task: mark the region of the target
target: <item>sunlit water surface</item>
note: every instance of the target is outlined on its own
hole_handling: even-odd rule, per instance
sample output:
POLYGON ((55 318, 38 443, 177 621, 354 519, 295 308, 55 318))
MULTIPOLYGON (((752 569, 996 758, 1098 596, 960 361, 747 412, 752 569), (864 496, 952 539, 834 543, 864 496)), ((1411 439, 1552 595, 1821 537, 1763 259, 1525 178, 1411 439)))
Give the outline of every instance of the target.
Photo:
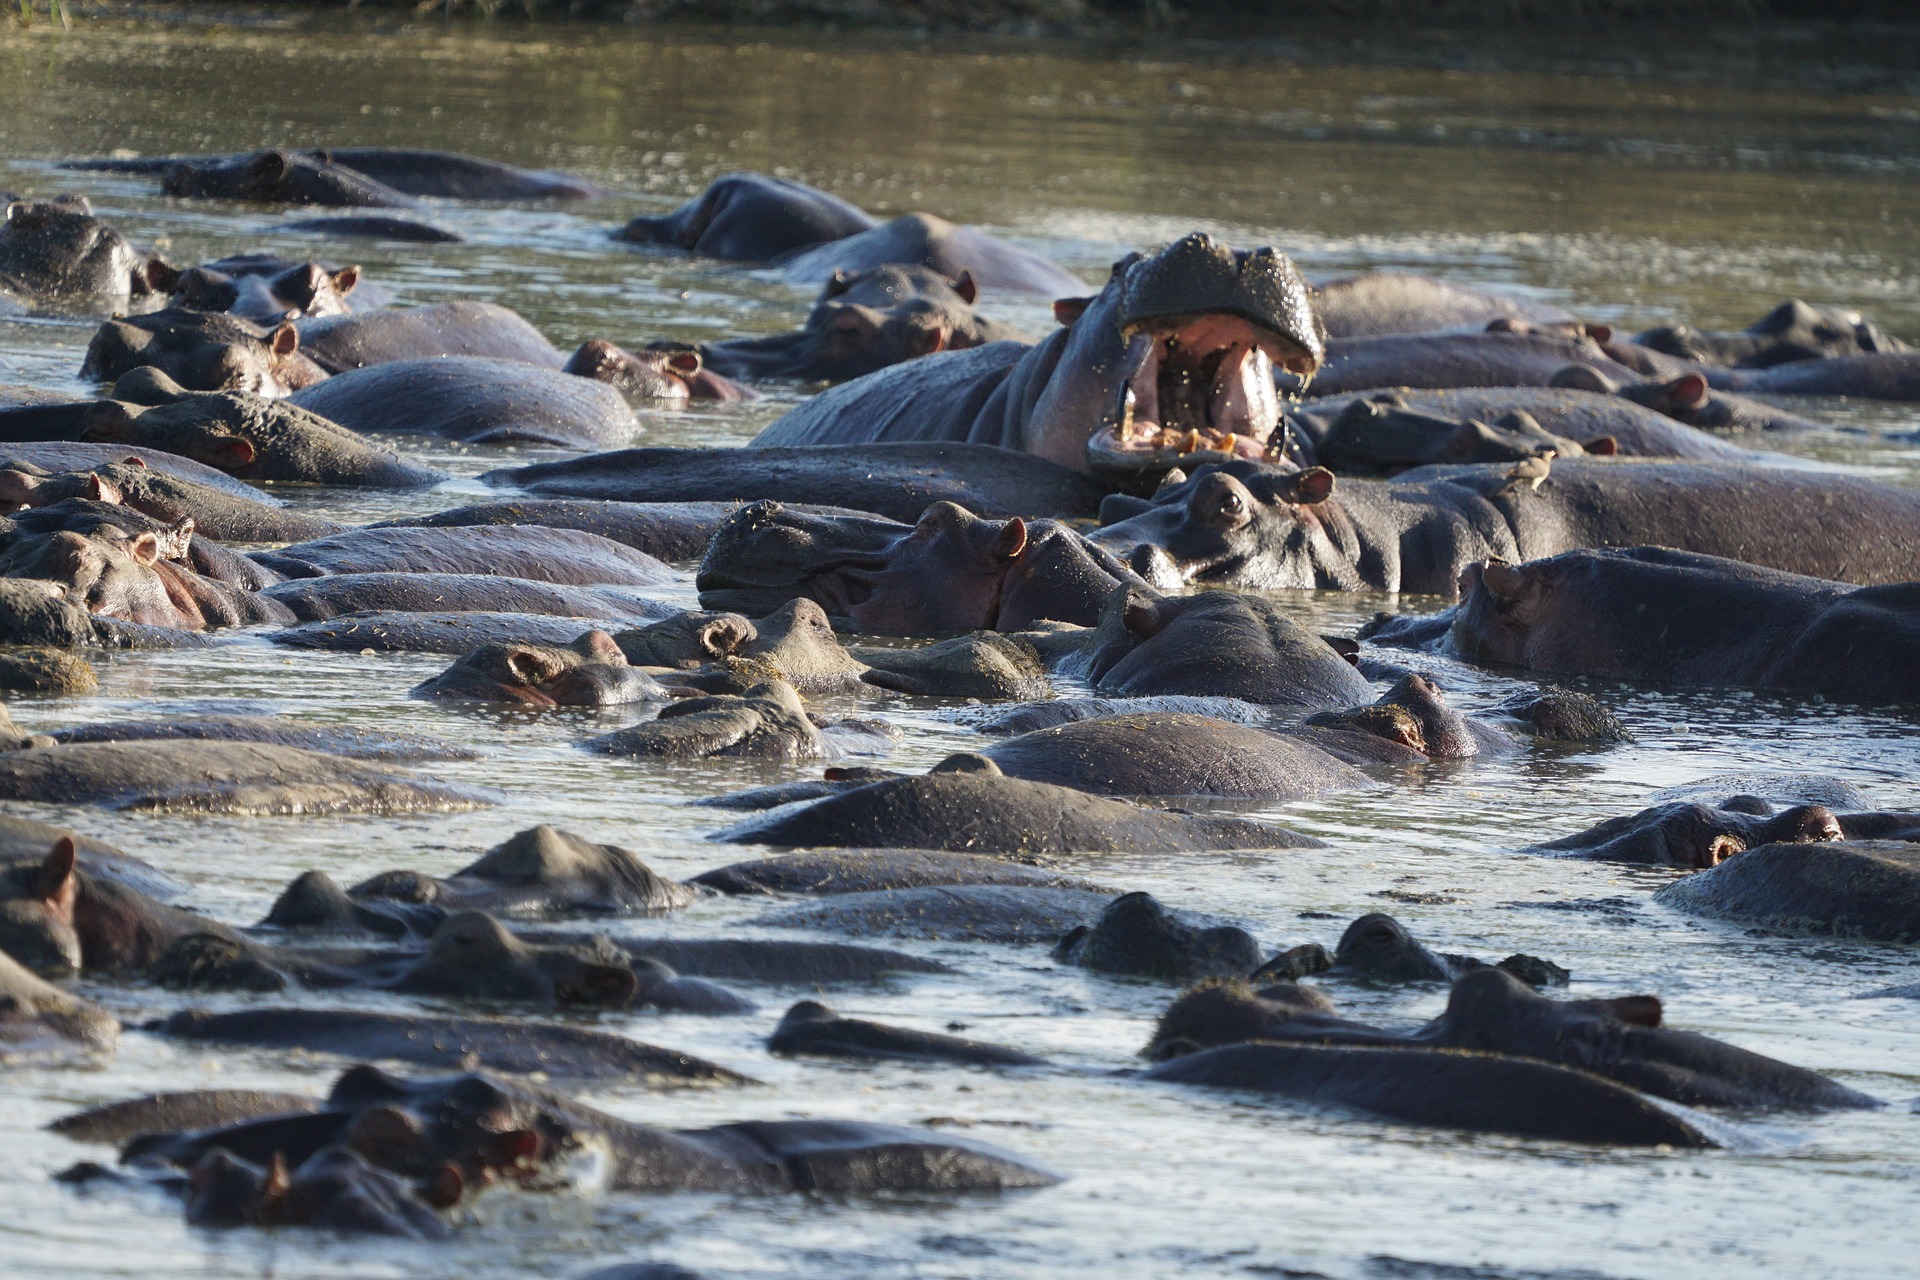
MULTIPOLYGON (((772 275, 609 243, 604 231, 637 211, 666 209, 729 169, 762 168, 828 186, 877 211, 928 209, 989 226, 1098 280, 1114 257, 1194 227, 1283 248, 1318 275, 1383 266, 1503 284, 1631 327, 1673 318, 1738 327, 1788 295, 1859 304, 1895 334, 1920 340, 1920 96, 1861 51, 1710 37, 1686 48, 1524 47, 1411 33, 1391 49, 1326 39, 1253 52, 1167 42, 1146 49, 575 28, 401 26, 395 19, 298 26, 255 17, 224 26, 88 24, 70 33, 0 31, 0 190, 84 190, 109 219, 183 263, 253 248, 358 261, 409 304, 467 295, 510 304, 565 347, 594 334, 624 342, 783 330, 810 298, 772 275), (52 159, 107 151, 184 152, 353 142, 451 148, 584 173, 623 194, 582 208, 434 208, 469 243, 429 248, 323 243, 277 230, 279 211, 161 199, 148 178, 56 172, 52 159)), ((1652 790, 1726 772, 1793 769, 1842 775, 1890 807, 1920 806, 1908 717, 1765 697, 1590 685, 1634 730, 1635 745, 1424 768, 1370 793, 1271 811, 1331 847, 1299 853, 1083 858, 1086 876, 1245 920, 1270 947, 1333 941, 1352 916, 1390 909, 1434 946, 1492 956, 1532 951, 1572 968, 1575 995, 1654 991, 1671 1020, 1834 1075, 1895 1104, 1879 1114, 1732 1116, 1736 1145, 1707 1155, 1624 1152, 1426 1132, 1257 1100, 1144 1086, 1121 1077, 1171 990, 1055 966, 1042 950, 903 943, 952 962, 963 976, 832 991, 841 1011, 1015 1044, 1063 1064, 1047 1075, 776 1060, 760 1042, 796 991, 764 988, 751 1018, 606 1017, 597 1025, 711 1057, 767 1082, 767 1088, 658 1094, 609 1087, 593 1100, 632 1118, 681 1127, 755 1117, 943 1118, 1059 1169, 1067 1182, 1047 1192, 955 1199, 490 1194, 452 1243, 423 1246, 335 1239, 321 1232, 191 1231, 173 1203, 114 1192, 74 1194, 49 1175, 96 1152, 40 1130, 66 1109, 157 1089, 217 1085, 324 1089, 339 1061, 284 1053, 208 1052, 133 1032, 100 1068, 12 1071, 0 1088, 0 1273, 71 1276, 565 1276, 602 1262, 656 1257, 724 1276, 1001 1277, 1423 1274, 1382 1260, 1643 1276, 1919 1275, 1920 1003, 1855 998, 1920 974, 1911 949, 1769 937, 1679 917, 1648 900, 1667 874, 1528 856, 1517 848, 1633 808, 1652 790)), ((478 748, 485 757, 427 771, 505 791, 500 809, 417 818, 210 819, 19 808, 114 842, 178 875, 202 910, 245 924, 299 871, 320 866, 344 883, 396 865, 446 873, 513 831, 541 821, 636 848, 661 873, 685 876, 748 852, 704 839, 724 818, 693 799, 812 771, 737 764, 647 765, 587 755, 573 745, 630 714, 492 714, 408 701, 406 690, 444 664, 433 657, 290 653, 245 638, 207 651, 102 658, 96 697, 10 702, 24 727, 233 710, 425 732, 478 748)), ((1910 407, 1833 403, 1800 406, 1846 430, 1788 443, 1795 454, 1909 484, 1920 453, 1889 436, 1920 427, 1910 407)), ((353 520, 460 505, 487 491, 472 477, 512 456, 416 442, 418 453, 464 478, 422 494, 283 490, 298 505, 353 520)), ((70 391, 93 319, 0 321, 0 380, 70 391)), ((919 768, 977 740, 938 702, 876 697, 857 704, 908 729, 892 764, 919 768)), ((652 444, 743 443, 800 391, 723 411, 641 414, 652 444)), ((1333 989, 1350 1013, 1404 1024, 1437 1013, 1445 991, 1333 989)), ((1329 631, 1420 601, 1295 593, 1286 603, 1329 631)), ((86 990, 132 1023, 193 1002, 154 989, 92 985, 86 990)), ((687 932, 748 928, 763 906, 720 901, 671 922, 615 926, 687 932)), ((1442 662, 1434 667, 1459 703, 1497 702, 1515 682, 1442 662)), ((989 312, 1042 333, 1046 307, 988 298, 989 312)))

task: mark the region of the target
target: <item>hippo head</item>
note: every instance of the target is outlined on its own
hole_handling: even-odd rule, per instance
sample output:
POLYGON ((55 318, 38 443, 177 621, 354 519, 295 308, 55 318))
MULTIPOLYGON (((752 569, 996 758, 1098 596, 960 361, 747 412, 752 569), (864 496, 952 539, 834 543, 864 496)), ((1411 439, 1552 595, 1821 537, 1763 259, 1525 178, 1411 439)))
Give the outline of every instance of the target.
POLYGON ((1824 805, 1798 805, 1775 813, 1766 801, 1742 796, 1719 806, 1688 802, 1667 803, 1603 822, 1586 831, 1539 846, 1595 859, 1696 868, 1710 868, 1753 847, 1774 843, 1815 843, 1845 839, 1841 820, 1824 805))
POLYGON ((292 324, 283 322, 270 330, 232 315, 170 308, 140 316, 108 321, 93 335, 82 368, 82 376, 110 382, 142 366, 154 366, 183 388, 200 391, 243 391, 267 397, 282 396, 323 379, 327 374, 299 352, 299 334, 292 324))
POLYGON ((14 863, 0 868, 0 950, 28 969, 53 976, 78 972, 84 962, 82 947, 73 919, 79 892, 76 845, 71 837, 58 837, 44 860, 14 863))
POLYGON ((1218 1045, 1284 1037, 1287 1028, 1303 1019, 1322 1018, 1335 1012, 1333 1002, 1319 990, 1289 982, 1255 988, 1243 980, 1208 981, 1181 995, 1162 1015, 1141 1055, 1151 1061, 1164 1061, 1218 1045))
POLYGON ((289 264, 265 256, 257 258, 236 258, 194 267, 180 273, 171 290, 170 307, 227 313, 267 326, 301 318, 348 314, 353 308, 348 298, 359 285, 361 269, 355 264, 334 271, 316 262, 289 264))
POLYGON ((637 666, 689 669, 734 655, 759 636, 754 623, 740 614, 705 611, 686 611, 656 623, 615 633, 614 639, 630 663, 637 666))
POLYGON ((1258 943, 1243 929, 1233 925, 1197 926, 1179 919, 1149 893, 1135 891, 1113 900, 1091 926, 1077 926, 1063 937, 1055 949, 1055 957, 1102 971, 1178 980, 1217 977, 1242 977, 1260 965, 1262 956, 1258 943))
POLYGON ((1336 949, 1334 971, 1352 974, 1383 982, 1445 981, 1453 975, 1449 966, 1415 939, 1396 919, 1383 913, 1372 913, 1355 920, 1345 931, 1336 949))
POLYGON ((0 578, 0 643, 70 650, 99 642, 99 637, 93 617, 84 609, 68 601, 63 586, 46 580, 0 578))
POLYGON ((1365 587, 1353 567, 1359 544, 1350 521, 1336 499, 1334 474, 1320 466, 1294 473, 1242 460, 1204 465, 1187 478, 1173 472, 1151 501, 1089 535, 1090 542, 1109 551, 1146 581, 1167 590, 1192 582, 1229 581, 1265 588, 1324 588, 1354 590, 1365 587))
POLYGON ((1617 452, 1617 440, 1603 435, 1584 444, 1547 432, 1531 414, 1517 410, 1499 416, 1491 423, 1449 416, 1412 406, 1400 393, 1384 392, 1349 401, 1333 420, 1314 450, 1319 461, 1335 471, 1394 473, 1420 465, 1510 462, 1549 454, 1562 458, 1617 452))
MULTIPOLYGON (((1078 457, 1071 456, 1054 389, 1036 409, 1026 448, 1061 463, 1111 473, 1235 457, 1265 458, 1285 442, 1274 376, 1276 369, 1295 376, 1303 388, 1326 358, 1325 331, 1310 302, 1310 290, 1289 259, 1271 248, 1237 251, 1197 231, 1154 254, 1120 262, 1106 290, 1080 315, 1070 306, 1060 313, 1075 326, 1100 326, 1113 348, 1098 375, 1069 367, 1067 381, 1079 398, 1097 394, 1097 424, 1080 424, 1078 457)), ((1085 357, 1071 340, 1062 364, 1085 357)))
MULTIPOLYGON (((135 445, 143 444, 163 432, 168 451, 228 473, 240 473, 253 464, 257 455, 253 443, 229 430, 217 409, 211 415, 187 403, 181 413, 114 400, 104 400, 87 407, 79 437, 83 442, 135 445)), ((149 371, 138 370, 119 381, 123 385, 149 371)), ((291 406, 279 406, 289 415, 300 412, 291 406)))
POLYGON ((491 916, 479 911, 461 911, 450 916, 432 933, 426 952, 394 982, 392 989, 413 994, 584 1007, 621 1008, 631 1004, 640 986, 625 956, 606 943, 578 948, 532 946, 517 938, 491 916))
POLYGON ((861 272, 834 271, 807 319, 804 329, 810 340, 803 361, 808 376, 831 381, 846 380, 925 355, 979 345, 987 333, 972 311, 979 289, 970 271, 952 279, 926 267, 889 264, 861 272))
POLYGON ((173 196, 226 199, 273 203, 375 206, 402 203, 384 189, 356 171, 330 162, 325 152, 307 153, 274 149, 208 162, 182 161, 166 170, 162 178, 162 192, 173 196))
POLYGON ((538 1178, 542 1167, 579 1144, 578 1126, 548 1098, 480 1074, 411 1082, 363 1064, 343 1073, 328 1096, 328 1110, 348 1117, 340 1141, 375 1166, 412 1178, 442 1178, 448 1166, 458 1173, 463 1186, 479 1186, 504 1177, 528 1184, 538 1178))
POLYGON ((756 398, 753 392, 705 367, 699 349, 689 344, 667 341, 657 342, 635 352, 603 339, 590 339, 582 344, 565 365, 563 371, 609 384, 629 400, 655 400, 673 402, 696 400, 734 401, 756 398))
POLYGON ((531 707, 604 706, 663 699, 666 693, 648 676, 629 665, 619 645, 604 631, 592 630, 565 647, 512 643, 488 643, 459 659, 443 673, 414 688, 413 696, 524 704, 531 707))
POLYGON ((1887 336, 1858 312, 1847 308, 1815 306, 1797 298, 1785 301, 1741 333, 1704 332, 1684 324, 1660 326, 1637 335, 1634 341, 1660 352, 1702 364, 1762 368, 1783 363, 1907 349, 1905 345, 1887 336))
POLYGON ((172 276, 171 267, 137 252, 115 229, 95 217, 85 198, 65 197, 51 201, 15 201, 6 203, 0 223, 0 285, 32 298, 58 303, 123 305, 128 299, 146 295, 172 276))
POLYGON ((69 601, 83 606, 92 614, 149 625, 196 630, 206 627, 207 618, 194 600, 175 588, 176 578, 166 560, 184 555, 191 538, 191 521, 165 533, 146 529, 133 533, 109 527, 98 528, 89 534, 63 528, 48 535, 17 539, 0 557, 0 576, 49 583, 69 601))
POLYGON ((118 505, 124 501, 124 495, 119 487, 96 471, 81 471, 55 474, 27 463, 9 462, 0 465, 0 514, 10 514, 24 509, 48 506, 73 498, 94 502, 118 505))
POLYGON ((1462 758, 1479 754, 1479 740, 1462 714, 1447 704, 1437 683, 1428 675, 1409 672, 1373 705, 1311 716, 1310 723, 1370 733, 1423 753, 1433 759, 1462 758))
POLYGON ((352 1232, 420 1239, 443 1239, 452 1231, 429 1206, 448 1207, 459 1199, 465 1181, 451 1164, 416 1185, 375 1167, 348 1147, 328 1146, 316 1152, 290 1172, 284 1158, 277 1151, 264 1167, 245 1161, 221 1147, 207 1152, 188 1170, 185 1215, 191 1225, 217 1227, 307 1225, 352 1232))

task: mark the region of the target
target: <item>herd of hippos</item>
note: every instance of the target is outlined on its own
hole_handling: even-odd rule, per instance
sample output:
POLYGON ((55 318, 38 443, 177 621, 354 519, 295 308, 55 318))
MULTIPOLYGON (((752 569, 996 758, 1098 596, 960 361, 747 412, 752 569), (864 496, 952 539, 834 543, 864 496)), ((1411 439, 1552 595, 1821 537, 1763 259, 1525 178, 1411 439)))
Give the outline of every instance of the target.
MULTIPOLYGON (((174 904, 168 877, 99 841, 19 817, 0 818, 0 1043, 11 1061, 109 1052, 118 1021, 47 979, 76 974, 256 996, 221 1013, 188 1008, 141 1029, 185 1041, 330 1053, 354 1062, 325 1098, 220 1090, 143 1097, 61 1119, 56 1130, 121 1153, 59 1176, 174 1188, 194 1224, 304 1224, 432 1238, 456 1229, 448 1210, 491 1182, 553 1187, 572 1152, 602 1144, 615 1188, 952 1192, 1050 1186, 1059 1176, 1005 1149, 929 1128, 793 1119, 671 1131, 623 1121, 571 1099, 569 1084, 741 1085, 746 1076, 699 1058, 538 1016, 578 1008, 752 1011, 730 982, 812 989, 948 967, 871 941, 906 935, 1051 945, 1056 962, 1186 986, 1153 1030, 1140 1079, 1281 1095, 1416 1124, 1580 1143, 1702 1148, 1723 1140, 1715 1108, 1872 1108, 1886 1104, 1815 1073, 1664 1024, 1658 998, 1554 999, 1568 972, 1545 959, 1436 954, 1385 914, 1273 956, 1245 929, 1060 871, 1070 853, 1288 849, 1320 843, 1267 822, 1166 806, 1182 798, 1274 802, 1384 785, 1396 765, 1624 737, 1619 721, 1587 695, 1545 689, 1466 715, 1395 648, 1544 673, 1912 704, 1920 694, 1920 491, 1804 467, 1769 466, 1746 443, 1825 427, 1776 405, 1792 394, 1920 400, 1920 357, 1852 311, 1791 301, 1737 334, 1669 325, 1631 339, 1543 304, 1414 276, 1371 273, 1311 288, 1275 249, 1235 250, 1202 233, 1119 261, 1097 292, 1037 255, 925 214, 885 221, 799 183, 740 173, 666 216, 634 218, 615 238, 753 264, 823 288, 803 328, 773 337, 559 351, 513 311, 471 300, 401 308, 357 270, 247 255, 180 269, 134 247, 77 197, 10 200, 0 239, 0 307, 104 314, 81 372, 109 389, 85 401, 0 385, 0 676, 9 689, 86 690, 100 652, 235 643, 447 654, 451 665, 415 695, 542 707, 658 703, 658 716, 579 744, 621 758, 827 761, 824 776, 706 801, 737 816, 720 840, 790 850, 669 882, 624 849, 538 826, 445 878, 399 869, 344 889, 319 870, 296 879, 257 926, 232 927, 174 904), (356 528, 290 510, 252 482, 418 489, 446 478, 380 443, 383 434, 566 447, 578 456, 487 473, 500 500, 356 528), (738 451, 632 447, 634 400, 742 399, 764 378, 828 383, 738 451), (870 690, 964 701, 984 744, 914 776, 869 766, 900 733, 883 719, 822 719, 807 699, 870 690), (787 898, 766 920, 810 938, 608 937, 578 928, 596 916, 667 914, 711 893, 787 898), (1439 614, 1381 616, 1356 639, 1315 635, 1260 593, 1287 588, 1429 593, 1457 601, 1439 614), (1445 1014, 1413 1030, 1347 1021, 1311 977, 1452 983, 1445 1014), (469 1017, 296 1007, 275 998, 292 987, 486 1001, 469 1017), (1059 327, 1036 343, 975 310, 994 294, 1052 297, 1059 327), (699 612, 648 597, 693 563, 699 612)), ((1690 870, 1656 895, 1676 908, 1774 931, 1920 944, 1920 814, 1879 812, 1837 780, 1798 779, 1764 794, 1685 793, 1540 850, 1690 870)), ((0 799, 206 813, 417 812, 486 805, 498 797, 407 770, 459 752, 429 738, 234 716, 5 733, 0 799)), ((344 149, 76 164, 155 175, 168 194, 361 210, 312 220, 322 230, 428 242, 455 237, 416 219, 424 200, 552 200, 596 195, 591 183, 443 153, 344 149)), ((1019 1049, 848 1018, 805 999, 777 1024, 772 1052, 1057 1070, 1019 1049)))

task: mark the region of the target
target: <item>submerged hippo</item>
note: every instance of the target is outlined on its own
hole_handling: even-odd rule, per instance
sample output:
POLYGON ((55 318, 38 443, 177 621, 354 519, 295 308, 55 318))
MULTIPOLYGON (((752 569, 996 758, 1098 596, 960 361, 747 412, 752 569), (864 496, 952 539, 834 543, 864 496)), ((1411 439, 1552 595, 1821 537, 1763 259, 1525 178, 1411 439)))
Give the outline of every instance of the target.
POLYGON ((115 229, 95 216, 90 204, 82 197, 64 197, 51 201, 12 200, 0 194, 0 305, 10 300, 25 306, 101 312, 123 311, 133 300, 165 292, 176 272, 155 256, 136 249, 115 229))
POLYGON ((899 732, 885 723, 870 720, 820 721, 810 715, 793 687, 778 679, 748 687, 743 694, 687 698, 663 707, 657 719, 588 740, 583 747, 607 755, 688 759, 718 757, 791 761, 841 757, 848 754, 877 754, 889 749, 899 732))
POLYGON ((768 1051, 783 1056, 835 1057, 862 1060, 892 1060, 944 1062, 981 1066, 1046 1066, 1043 1058, 999 1045, 842 1016, 824 1004, 809 1000, 792 1005, 768 1039, 768 1051))
POLYGON ((446 671, 414 687, 412 697, 515 703, 532 707, 596 707, 664 700, 670 695, 660 684, 632 666, 608 632, 590 629, 566 647, 487 644, 460 658, 446 671))
POLYGON ((1260 966, 1262 954, 1258 942, 1242 927, 1213 920, 1193 920, 1170 911, 1149 893, 1137 892, 1120 896, 1107 905, 1096 920, 1068 931, 1054 948, 1053 957, 1058 961, 1097 971, 1171 981, 1244 976, 1260 966))
POLYGON ((55 1061, 112 1049, 121 1026, 116 1018, 91 1002, 72 995, 36 976, 5 951, 0 949, 0 1066, 55 1061))
POLYGON ((106 463, 79 470, 56 473, 32 463, 11 459, 9 448, 0 447, 0 513, 42 507, 75 498, 116 504, 170 526, 191 519, 196 534, 221 541, 295 541, 325 536, 340 530, 334 522, 289 509, 263 497, 245 497, 147 466, 136 454, 133 461, 106 463))
POLYGON ((138 525, 113 506, 103 521, 84 532, 61 525, 51 532, 16 536, 0 555, 0 576, 37 582, 97 615, 147 626, 193 631, 261 622, 291 622, 291 611, 249 589, 271 579, 221 580, 201 574, 188 564, 192 539, 192 524, 157 528, 143 517, 138 525))
POLYGON ((1310 377, 1324 358, 1325 343, 1305 286, 1290 261, 1272 249, 1237 252, 1197 232, 1153 255, 1129 257, 1116 265, 1107 286, 1062 328, 1033 347, 1008 342, 916 360, 841 385, 793 409, 754 439, 756 447, 908 440, 970 441, 1030 452, 1069 468, 1088 470, 1090 440, 1112 462, 1130 449, 1150 455, 1172 440, 1184 447, 1264 457, 1274 443, 1281 413, 1271 374, 1276 366, 1310 377))
POLYGON ((1464 567, 1493 556, 1517 563, 1580 547, 1660 544, 1712 555, 1734 555, 1776 569, 1862 583, 1903 582, 1920 576, 1920 496, 1884 483, 1842 475, 1723 465, 1612 463, 1602 460, 1556 461, 1537 489, 1515 481, 1505 466, 1424 468, 1385 482, 1360 479, 1339 482, 1323 468, 1288 474, 1247 462, 1210 465, 1157 494, 1148 508, 1096 531, 1089 540, 1112 551, 1149 581, 1457 594, 1464 567))
POLYGON ((1817 361, 1800 361, 1753 371, 1722 371, 1709 373, 1708 380, 1728 390, 1768 395, 1838 396, 1905 402, 1920 400, 1920 352, 1902 351, 1836 357, 1817 361))
POLYGON ((111 320, 100 326, 89 343, 79 376, 108 383, 142 367, 155 367, 181 387, 199 391, 240 391, 273 398, 327 379, 327 372, 299 350, 301 336, 290 321, 266 326, 235 315, 171 307, 143 315, 111 320))
POLYGON ((517 360, 451 356, 392 361, 332 376, 306 386, 290 396, 291 403, 354 431, 398 433, 454 440, 470 444, 545 444, 571 448, 602 448, 627 444, 640 430, 638 421, 620 393, 603 383, 517 360))
POLYGON ((1787 934, 1833 936, 1906 944, 1920 942, 1920 848, 1906 840, 1851 839, 1843 842, 1775 843, 1748 850, 1658 890, 1654 900, 1679 910, 1787 934))
MULTIPOLYGON (((1683 686, 1772 688, 1858 702, 1911 701, 1920 696, 1913 657, 1920 652, 1920 595, 1911 583, 1864 587, 1656 546, 1618 550, 1574 551, 1517 565, 1491 560, 1464 570, 1460 606, 1420 626, 1441 632, 1437 645, 1468 659, 1564 674, 1651 681, 1683 686), (1659 618, 1658 643, 1648 643, 1645 618, 1659 618)), ((1376 638, 1390 641, 1395 632, 1388 626, 1376 638)))
POLYGON ((1752 848, 1774 844, 1804 844, 1866 838, 1906 839, 1920 834, 1920 814, 1879 812, 1837 813, 1823 804, 1793 804, 1776 811, 1774 805, 1759 796, 1737 795, 1714 804, 1697 801, 1671 801, 1602 822, 1582 832, 1534 845, 1536 849, 1601 860, 1701 868, 1713 867, 1752 848))
POLYGON ((772 502, 754 502, 740 509, 715 531, 695 580, 705 607, 761 614, 797 597, 811 600, 869 633, 900 635, 972 630, 1020 630, 1042 619, 1091 624, 1116 584, 1140 582, 1106 553, 1095 550, 1070 528, 1050 520, 986 520, 949 501, 932 504, 912 527, 872 517, 809 514, 772 502))
POLYGON ((268 254, 242 254, 207 262, 182 271, 170 290, 169 305, 196 310, 228 312, 264 326, 314 316, 339 315, 388 304, 391 295, 371 284, 362 290, 362 271, 355 265, 335 269, 317 262, 296 262, 268 254))
POLYGON ((1492 321, 1508 318, 1537 323, 1558 323, 1573 319, 1564 309, 1516 294, 1495 291, 1432 278, 1396 272, 1371 272, 1326 282, 1317 287, 1314 302, 1330 338, 1425 333, 1453 330, 1481 331, 1492 321))
POLYGON ((1659 326, 1638 334, 1632 341, 1657 351, 1703 365, 1763 370, 1776 365, 1873 353, 1903 352, 1909 349, 1850 308, 1812 305, 1798 298, 1786 300, 1744 330, 1736 332, 1702 331, 1684 323, 1659 326))
POLYGON ((224 199, 254 202, 345 207, 410 207, 415 203, 410 197, 371 177, 328 159, 324 152, 308 153, 271 149, 237 156, 180 158, 161 170, 163 193, 178 197, 224 199))
POLYGON ((594 534, 534 525, 493 528, 478 526, 433 526, 362 528, 253 555, 253 560, 291 578, 352 574, 407 573, 478 574, 565 585, 656 586, 672 581, 672 571, 651 556, 594 534))

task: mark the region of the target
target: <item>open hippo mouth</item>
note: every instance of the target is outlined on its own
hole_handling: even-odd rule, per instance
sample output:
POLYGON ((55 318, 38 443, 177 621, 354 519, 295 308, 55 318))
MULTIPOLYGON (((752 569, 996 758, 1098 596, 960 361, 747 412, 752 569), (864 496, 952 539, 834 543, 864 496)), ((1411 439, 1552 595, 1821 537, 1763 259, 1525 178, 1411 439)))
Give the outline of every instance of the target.
POLYGON ((1274 373, 1276 366, 1296 376, 1304 389, 1325 358, 1325 332, 1311 305, 1308 287, 1288 258, 1269 248, 1237 252, 1201 233, 1191 234, 1157 255, 1139 260, 1126 273, 1116 320, 1126 346, 1126 376, 1088 445, 1089 468, 1094 474, 1131 475, 1237 457, 1263 460, 1283 455, 1285 443, 1274 373))

